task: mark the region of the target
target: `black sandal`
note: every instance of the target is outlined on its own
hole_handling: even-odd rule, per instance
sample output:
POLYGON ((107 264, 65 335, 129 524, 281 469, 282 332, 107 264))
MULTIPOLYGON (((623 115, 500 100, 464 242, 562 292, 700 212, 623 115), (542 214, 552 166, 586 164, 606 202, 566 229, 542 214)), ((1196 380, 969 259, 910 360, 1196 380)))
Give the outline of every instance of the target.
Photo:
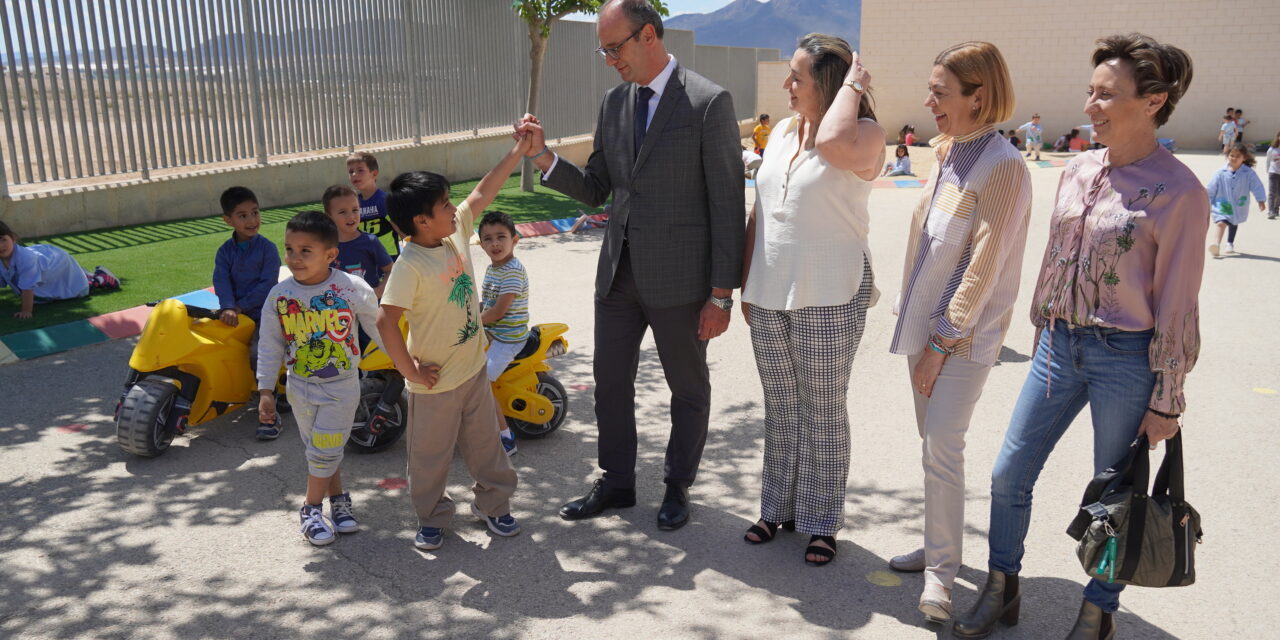
POLYGON ((805 551, 805 561, 807 565, 816 567, 823 566, 833 560, 836 554, 836 539, 832 536, 825 536, 813 535, 805 551), (823 559, 817 561, 809 560, 809 555, 819 556, 823 559), (822 542, 828 545, 830 548, 815 545, 818 542, 822 542))
POLYGON ((764 523, 765 527, 761 527, 757 524, 752 524, 743 540, 752 545, 767 543, 774 538, 779 527, 789 531, 795 531, 795 523, 793 519, 782 523, 773 523, 762 519, 759 521, 764 523), (752 533, 757 537, 754 540, 749 537, 752 533))

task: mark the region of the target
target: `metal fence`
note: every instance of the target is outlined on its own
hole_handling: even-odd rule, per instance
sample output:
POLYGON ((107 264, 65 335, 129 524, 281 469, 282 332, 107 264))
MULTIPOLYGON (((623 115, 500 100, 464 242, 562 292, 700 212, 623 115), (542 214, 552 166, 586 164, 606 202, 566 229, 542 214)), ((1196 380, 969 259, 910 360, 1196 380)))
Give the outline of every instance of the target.
MULTIPOLYGON (((527 31, 506 0, 6 0, 0 12, 0 99, 5 131, 0 188, 132 174, 148 179, 155 170, 272 160, 311 153, 398 143, 421 143, 424 137, 496 127, 512 122, 525 108, 529 68, 527 31)), ((592 51, 598 44, 592 23, 560 22, 555 25, 544 68, 540 114, 552 137, 592 132, 601 94, 620 80, 592 51)), ((664 41, 679 61, 732 91, 739 118, 751 118, 755 102, 755 61, 778 58, 777 50, 695 46, 693 32, 668 30, 664 41)))

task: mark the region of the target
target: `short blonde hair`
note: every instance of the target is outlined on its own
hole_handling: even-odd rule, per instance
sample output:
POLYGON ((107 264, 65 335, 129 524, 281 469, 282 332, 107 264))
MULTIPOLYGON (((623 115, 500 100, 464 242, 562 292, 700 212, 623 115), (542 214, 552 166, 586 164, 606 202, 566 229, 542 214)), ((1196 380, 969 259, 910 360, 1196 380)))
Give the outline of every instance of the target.
POLYGON ((978 123, 991 124, 1007 120, 1012 117, 1015 106, 1015 99, 1012 81, 1005 60, 996 46, 988 42, 970 41, 952 46, 938 54, 934 61, 934 66, 943 66, 960 80, 962 87, 962 95, 970 96, 980 87, 985 87, 985 97, 975 115, 978 123))

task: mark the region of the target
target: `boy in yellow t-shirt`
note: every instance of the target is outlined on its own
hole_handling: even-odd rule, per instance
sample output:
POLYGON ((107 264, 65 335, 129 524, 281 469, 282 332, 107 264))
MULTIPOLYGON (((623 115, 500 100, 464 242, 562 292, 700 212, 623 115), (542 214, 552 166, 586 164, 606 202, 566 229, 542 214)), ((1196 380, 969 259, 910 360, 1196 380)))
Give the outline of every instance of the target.
POLYGON ((401 174, 392 181, 387 201, 390 219, 408 240, 386 283, 376 324, 384 337, 383 348, 407 382, 410 394, 408 424, 408 470, 411 499, 419 520, 415 547, 429 551, 442 546, 444 527, 450 522, 456 507, 445 491, 455 443, 475 483, 472 510, 495 534, 506 537, 521 532, 510 511, 510 499, 517 485, 517 475, 499 439, 498 411, 486 372, 486 344, 469 250, 475 211, 485 210, 527 150, 530 138, 526 136, 486 175, 461 205, 455 207, 449 200, 449 183, 442 175, 421 171, 401 174), (398 328, 402 315, 407 318, 409 328, 407 345, 398 328))
POLYGON ((758 155, 763 156, 771 131, 770 120, 770 115, 762 113, 759 117, 759 123, 754 127, 752 137, 755 147, 754 151, 758 155))

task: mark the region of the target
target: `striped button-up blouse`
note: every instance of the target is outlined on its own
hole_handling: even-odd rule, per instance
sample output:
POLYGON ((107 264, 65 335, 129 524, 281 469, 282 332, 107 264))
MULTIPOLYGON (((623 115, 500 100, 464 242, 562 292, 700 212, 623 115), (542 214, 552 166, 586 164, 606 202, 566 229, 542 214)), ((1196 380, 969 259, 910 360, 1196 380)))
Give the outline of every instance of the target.
POLYGON ((891 347, 893 354, 913 355, 926 348, 930 334, 959 339, 954 356, 994 366, 1009 324, 1018 290, 1031 201, 1030 175, 1018 150, 1007 143, 989 126, 961 137, 939 136, 930 141, 938 158, 929 178, 933 190, 924 192, 912 218, 912 228, 905 262, 902 286, 893 310, 898 316, 891 347))

